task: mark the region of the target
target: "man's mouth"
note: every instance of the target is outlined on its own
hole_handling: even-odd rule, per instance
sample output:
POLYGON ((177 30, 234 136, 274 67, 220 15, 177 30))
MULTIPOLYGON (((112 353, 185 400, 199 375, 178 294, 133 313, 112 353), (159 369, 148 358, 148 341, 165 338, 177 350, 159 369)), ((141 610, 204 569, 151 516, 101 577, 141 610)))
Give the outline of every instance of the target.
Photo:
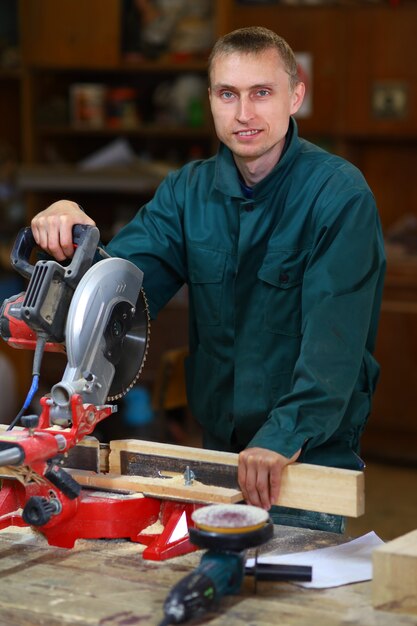
POLYGON ((236 135, 240 137, 247 137, 259 134, 260 132, 260 131, 255 129, 251 129, 251 130, 240 131, 236 131, 235 134, 236 135))

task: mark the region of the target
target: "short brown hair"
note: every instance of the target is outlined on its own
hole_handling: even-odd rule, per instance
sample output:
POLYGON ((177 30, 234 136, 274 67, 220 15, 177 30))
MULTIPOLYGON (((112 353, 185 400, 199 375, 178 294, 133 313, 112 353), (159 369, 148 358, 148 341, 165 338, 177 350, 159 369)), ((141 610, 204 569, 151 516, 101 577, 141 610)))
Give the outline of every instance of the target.
POLYGON ((250 54, 258 54, 268 49, 275 48, 284 64, 285 70, 289 76, 291 90, 295 87, 299 81, 298 71, 296 59, 293 51, 287 42, 273 31, 263 27, 256 26, 237 29, 229 33, 218 39, 213 48, 209 57, 208 66, 209 81, 214 60, 219 56, 239 52, 250 54))

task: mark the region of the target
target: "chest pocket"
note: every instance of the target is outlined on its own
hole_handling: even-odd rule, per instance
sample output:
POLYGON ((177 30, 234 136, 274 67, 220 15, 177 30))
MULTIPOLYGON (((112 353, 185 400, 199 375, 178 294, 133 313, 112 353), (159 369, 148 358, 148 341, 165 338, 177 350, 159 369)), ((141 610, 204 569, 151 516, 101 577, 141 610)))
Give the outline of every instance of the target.
POLYGON ((258 272, 258 278, 261 282, 263 315, 263 321, 264 329, 270 332, 296 337, 300 336, 301 330, 302 283, 308 251, 298 250, 294 251, 284 251, 267 254, 261 267, 258 272))
POLYGON ((220 324, 222 305, 222 297, 223 281, 226 259, 226 252, 194 247, 189 250, 188 257, 190 289, 190 295, 195 312, 197 324, 212 325, 216 325, 220 324))

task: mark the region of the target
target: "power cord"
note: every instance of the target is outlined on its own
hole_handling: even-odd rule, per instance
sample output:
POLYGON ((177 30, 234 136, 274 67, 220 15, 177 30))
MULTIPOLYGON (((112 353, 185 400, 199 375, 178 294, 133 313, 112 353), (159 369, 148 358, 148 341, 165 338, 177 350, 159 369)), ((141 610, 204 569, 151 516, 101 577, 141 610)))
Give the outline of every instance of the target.
POLYGON ((41 335, 37 337, 37 341, 34 356, 32 370, 32 384, 22 407, 7 429, 8 432, 13 429, 19 422, 21 418, 30 405, 34 396, 37 391, 39 386, 40 370, 42 359, 47 338, 41 335))

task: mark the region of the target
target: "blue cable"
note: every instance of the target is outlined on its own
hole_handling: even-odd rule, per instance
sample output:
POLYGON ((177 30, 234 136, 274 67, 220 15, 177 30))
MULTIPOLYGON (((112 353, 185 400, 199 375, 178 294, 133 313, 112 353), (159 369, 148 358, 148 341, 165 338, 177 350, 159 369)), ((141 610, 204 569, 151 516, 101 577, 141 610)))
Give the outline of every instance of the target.
POLYGON ((32 379, 32 383, 30 389, 28 393, 25 401, 22 408, 25 410, 28 408, 34 396, 38 389, 39 383, 39 375, 35 374, 32 379))

